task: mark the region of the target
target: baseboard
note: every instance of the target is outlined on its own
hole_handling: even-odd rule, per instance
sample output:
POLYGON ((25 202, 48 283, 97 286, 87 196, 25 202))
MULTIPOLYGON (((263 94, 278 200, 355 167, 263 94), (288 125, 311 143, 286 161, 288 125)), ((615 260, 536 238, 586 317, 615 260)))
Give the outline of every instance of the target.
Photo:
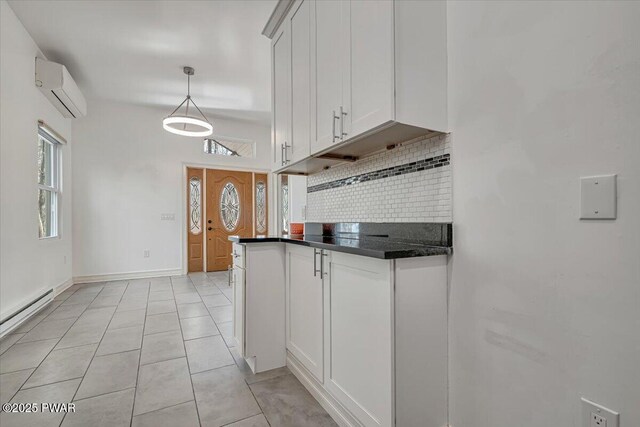
POLYGON ((294 356, 287 352, 287 366, 289 369, 318 402, 331 416, 336 423, 342 427, 361 427, 362 425, 330 394, 322 386, 306 369, 294 356))
POLYGON ((73 283, 90 283, 108 281, 127 280, 148 278, 157 277, 161 277, 182 275, 183 273, 182 269, 167 269, 163 270, 153 270, 133 272, 119 273, 94 275, 80 276, 73 276, 73 283))
POLYGON ((54 298, 66 290, 74 284, 74 282, 72 278, 71 278, 53 288, 53 298, 54 298))

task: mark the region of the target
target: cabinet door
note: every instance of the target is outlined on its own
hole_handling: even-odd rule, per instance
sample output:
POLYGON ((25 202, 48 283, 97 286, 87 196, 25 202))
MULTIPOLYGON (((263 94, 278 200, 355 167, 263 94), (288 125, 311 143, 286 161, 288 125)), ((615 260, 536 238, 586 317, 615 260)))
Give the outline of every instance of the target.
POLYGON ((233 337, 240 355, 244 357, 245 355, 245 280, 244 269, 235 266, 232 270, 233 302, 233 322, 232 326, 233 330, 233 337))
POLYGON ((325 280, 329 285, 325 314, 325 334, 326 350, 325 387, 366 426, 392 426, 394 418, 393 375, 393 289, 391 279, 391 261, 369 258, 341 253, 331 252, 328 263, 328 275, 325 280))
POLYGON ((323 382, 323 335, 324 331, 323 318, 323 282, 320 270, 321 256, 320 251, 313 248, 291 245, 287 245, 286 256, 286 302, 287 327, 286 336, 288 349, 316 378, 319 382, 323 382))
POLYGON ((345 21, 349 23, 349 41, 346 45, 348 49, 347 55, 350 66, 345 68, 343 99, 344 110, 347 114, 344 118, 344 139, 348 139, 369 131, 394 120, 394 35, 393 10, 394 4, 392 0, 348 1, 345 21))
POLYGON ((339 125, 333 114, 339 114, 339 109, 342 104, 342 90, 344 47, 345 49, 344 29, 342 22, 344 16, 342 1, 338 0, 324 0, 313 2, 314 9, 312 24, 312 53, 312 123, 311 150, 312 154, 327 148, 337 141, 339 125))
POLYGON ((290 34, 286 25, 283 26, 275 36, 272 41, 272 87, 273 101, 272 112, 273 116, 272 155, 272 170, 281 168, 284 164, 283 147, 289 145, 290 109, 291 104, 290 93, 291 84, 290 83, 290 34))
POLYGON ((310 43, 311 19, 311 0, 301 0, 294 8, 290 14, 289 21, 291 36, 291 100, 292 104, 291 113, 291 147, 287 153, 293 163, 310 155, 310 124, 311 118, 310 103, 311 47, 310 43))

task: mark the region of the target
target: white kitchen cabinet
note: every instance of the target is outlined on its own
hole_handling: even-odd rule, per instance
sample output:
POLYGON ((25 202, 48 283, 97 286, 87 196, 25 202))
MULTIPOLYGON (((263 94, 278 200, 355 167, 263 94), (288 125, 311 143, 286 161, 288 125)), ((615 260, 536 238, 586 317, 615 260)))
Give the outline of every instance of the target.
POLYGON ((273 243, 243 244, 233 244, 233 252, 239 256, 234 256, 233 276, 233 335, 240 353, 255 374, 256 373, 285 366, 286 362, 285 337, 285 266, 284 247, 280 242, 273 243))
POLYGON ((285 160, 289 163, 294 163, 309 156, 310 152, 311 111, 310 86, 311 60, 310 40, 311 32, 311 0, 301 0, 296 3, 288 16, 288 24, 291 37, 291 111, 290 146, 285 153, 285 160))
POLYGON ((326 280, 329 284, 327 306, 325 359, 327 363, 326 369, 325 386, 364 426, 392 426, 394 416, 393 381, 393 288, 391 279, 392 262, 330 251, 326 265, 326 280))
POLYGON ((244 357, 245 353, 245 319, 244 315, 245 309, 245 285, 244 268, 234 265, 231 273, 232 275, 231 281, 233 290, 233 338, 237 349, 240 355, 244 357))
POLYGON ((271 47, 272 57, 272 92, 273 96, 272 103, 272 170, 276 170, 281 168, 285 165, 286 155, 285 150, 288 150, 290 145, 291 103, 291 76, 290 72, 291 54, 291 41, 289 29, 288 25, 283 25, 273 39, 271 47))
POLYGON ((344 114, 342 118, 344 131, 343 140, 363 134, 395 119, 394 110, 394 2, 390 0, 378 0, 376 1, 350 1, 345 9, 347 15, 346 22, 350 22, 348 43, 343 44, 347 50, 346 56, 351 59, 343 69, 345 83, 343 93, 344 114))
POLYGON ((286 244, 286 332, 287 348, 321 384, 324 379, 324 357, 323 350, 324 328, 323 297, 323 282, 320 268, 322 255, 320 250, 313 248, 290 244, 286 244))
POLYGON ((440 256, 385 260, 332 251, 322 250, 314 265, 313 249, 287 244, 287 335, 288 365, 292 371, 341 426, 440 427, 447 424, 447 256, 440 256), (319 374, 317 350, 322 345, 324 372, 319 374), (324 340, 318 340, 319 321, 322 317, 324 340), (322 278, 322 285, 311 273, 318 270, 322 278), (323 300, 320 313, 320 294, 323 300))
MULTIPOLYGON (((286 141, 293 156, 280 161, 279 172, 312 173, 340 161, 351 160, 395 144, 416 138, 448 131, 447 108, 446 1, 356 0, 309 0, 289 2, 281 0, 276 9, 287 14, 287 19, 273 15, 263 33, 281 44, 282 33, 292 45, 290 56, 273 54, 273 60, 289 61, 292 97, 291 129, 287 138, 276 138, 278 151, 286 141), (302 142, 308 128, 309 155, 299 154, 304 152, 297 144, 302 142), (307 92, 304 87, 308 79, 310 122, 306 123, 307 92), (279 6, 291 2, 290 9, 279 6), (305 25, 310 18, 308 32, 305 25), (310 64, 310 75, 305 69, 310 64), (307 44, 308 54, 304 52, 307 44)), ((279 97, 281 93, 274 82, 274 97, 279 97)), ((276 118, 273 127, 279 127, 276 118)))
POLYGON ((310 83, 312 106, 312 120, 311 124, 312 136, 310 143, 312 153, 324 150, 339 140, 339 114, 342 101, 345 53, 343 48, 346 36, 342 20, 345 16, 344 12, 345 4, 340 0, 316 1, 312 1, 313 14, 310 49, 312 61, 312 70, 310 83))
POLYGON ((331 8, 331 2, 316 1, 316 18, 315 71, 312 75, 311 87, 316 93, 316 139, 312 141, 311 154, 317 154, 332 146, 344 147, 333 154, 358 156, 383 147, 387 144, 406 140, 435 131, 446 132, 446 2, 424 2, 388 0, 364 1, 350 0, 333 6, 331 14, 322 12, 331 8), (328 129, 328 118, 332 117, 334 109, 337 113, 330 123, 335 130, 331 143, 324 137, 328 129), (356 145, 344 143, 363 138, 369 138, 356 145), (338 87, 342 89, 340 95, 332 91, 338 87), (433 24, 437 30, 424 29, 433 24), (323 42, 334 43, 330 48, 323 42))

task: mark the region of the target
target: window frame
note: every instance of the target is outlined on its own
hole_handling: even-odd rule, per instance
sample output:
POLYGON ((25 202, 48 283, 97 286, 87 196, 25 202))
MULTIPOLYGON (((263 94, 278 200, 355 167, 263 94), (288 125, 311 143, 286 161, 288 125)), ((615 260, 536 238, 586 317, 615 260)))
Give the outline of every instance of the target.
MULTIPOLYGON (((41 235, 40 227, 38 223, 38 240, 60 239, 62 234, 61 208, 62 202, 62 147, 63 143, 57 137, 47 130, 45 126, 39 124, 37 133, 38 139, 38 153, 40 149, 40 140, 44 141, 44 144, 50 144, 51 148, 51 185, 40 183, 39 176, 37 180, 37 208, 38 222, 40 217, 39 197, 41 191, 47 191, 51 193, 51 207, 49 219, 51 223, 51 235, 41 235)), ((38 159, 36 157, 36 167, 40 166, 37 163, 38 159)))

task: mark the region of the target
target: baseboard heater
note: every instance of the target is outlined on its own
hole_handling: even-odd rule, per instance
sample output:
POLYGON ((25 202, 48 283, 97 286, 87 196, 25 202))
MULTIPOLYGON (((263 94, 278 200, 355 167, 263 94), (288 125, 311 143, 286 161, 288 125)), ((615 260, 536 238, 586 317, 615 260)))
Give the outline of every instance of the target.
POLYGON ((14 329, 30 316, 38 311, 51 301, 53 296, 53 289, 51 289, 40 296, 0 321, 0 338, 2 337, 14 329))

